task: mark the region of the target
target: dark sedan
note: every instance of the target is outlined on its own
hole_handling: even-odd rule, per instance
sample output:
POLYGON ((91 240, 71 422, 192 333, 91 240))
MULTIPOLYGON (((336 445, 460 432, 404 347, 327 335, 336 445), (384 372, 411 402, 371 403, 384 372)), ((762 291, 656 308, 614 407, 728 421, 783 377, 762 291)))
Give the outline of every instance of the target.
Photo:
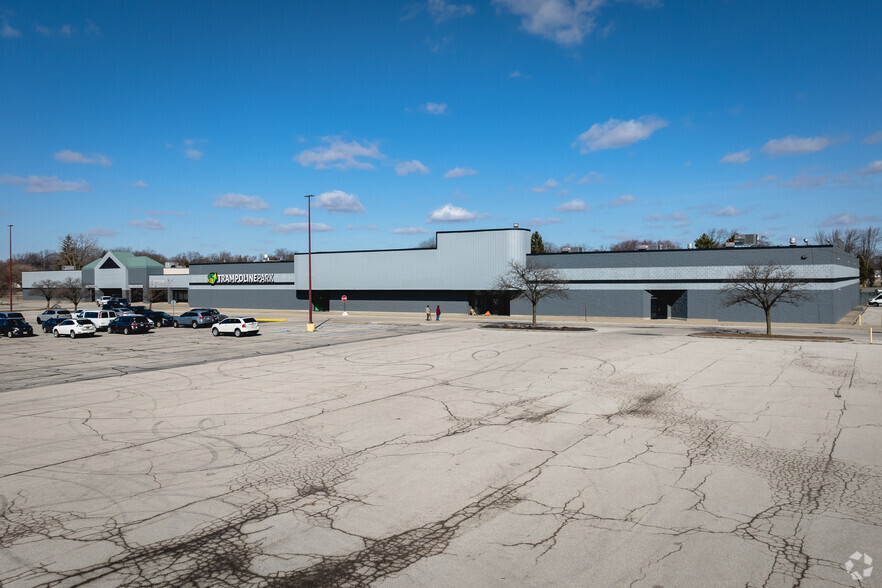
POLYGON ((138 315, 132 316, 121 316, 114 319, 108 324, 108 333, 121 333, 127 335, 133 333, 141 333, 149 331, 150 325, 146 317, 138 315))
POLYGON ((34 334, 31 326, 21 318, 5 318, 0 320, 0 335, 5 335, 10 338, 18 336, 31 336, 34 334))
POLYGON ((52 333, 54 327, 62 322, 68 319, 65 317, 58 318, 53 318, 42 321, 41 326, 44 333, 52 333))
POLYGON ((156 327, 167 327, 173 325, 173 317, 167 313, 159 311, 149 311, 149 310, 141 314, 146 317, 154 321, 156 327))

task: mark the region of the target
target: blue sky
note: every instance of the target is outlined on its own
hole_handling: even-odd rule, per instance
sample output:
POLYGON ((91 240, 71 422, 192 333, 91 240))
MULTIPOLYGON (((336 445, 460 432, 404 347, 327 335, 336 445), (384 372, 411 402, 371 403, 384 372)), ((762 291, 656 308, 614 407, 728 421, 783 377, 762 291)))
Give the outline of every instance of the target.
POLYGON ((105 247, 151 248, 168 255, 189 250, 260 254, 281 247, 305 252, 305 194, 313 194, 313 248, 321 250, 412 247, 436 231, 522 226, 537 230, 549 241, 598 247, 629 238, 671 239, 684 245, 709 228, 723 227, 764 234, 777 244, 792 236, 810 238, 817 230, 882 224, 881 1, 751 1, 661 2, 530 0, 383 2, 0 2, 0 223, 14 225, 15 251, 55 248, 64 233, 90 233, 105 247))

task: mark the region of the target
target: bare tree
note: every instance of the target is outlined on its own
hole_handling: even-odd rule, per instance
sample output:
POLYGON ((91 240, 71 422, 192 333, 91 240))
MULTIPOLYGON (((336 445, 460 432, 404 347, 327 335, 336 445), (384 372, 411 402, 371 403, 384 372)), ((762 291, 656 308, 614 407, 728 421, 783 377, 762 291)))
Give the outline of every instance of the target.
POLYGON ((532 260, 529 260, 525 263, 510 261, 508 270, 496 279, 493 288, 498 291, 502 291, 510 295, 512 299, 525 298, 532 303, 532 327, 536 326, 536 311, 538 302, 544 298, 568 298, 564 276, 557 270, 542 265, 532 260))
POLYGON ((637 250, 645 245, 647 249, 653 250, 670 249, 680 249, 679 243, 668 240, 646 240, 631 239, 618 242, 609 246, 609 251, 632 251, 637 250))
POLYGON ((417 248, 424 249, 432 249, 436 247, 436 238, 434 235, 426 238, 417 245, 417 248))
POLYGON ((78 305, 88 297, 88 291, 84 286, 81 280, 77 278, 72 278, 68 277, 60 285, 60 297, 64 300, 69 302, 74 306, 74 310, 78 310, 78 305))
POLYGON ((62 284, 57 281, 48 279, 44 279, 33 283, 31 286, 31 290, 39 294, 46 299, 46 309, 50 307, 52 301, 59 292, 62 284))
POLYGON ((788 303, 796 305, 800 302, 809 300, 809 296, 802 290, 808 281, 797 277, 791 269, 771 261, 766 264, 758 265, 748 265, 731 277, 729 283, 722 288, 723 303, 726 307, 741 304, 748 304, 764 310, 766 325, 766 336, 771 335, 771 310, 777 303, 788 303))
MULTIPOLYGON (((150 311, 152 309, 152 304, 155 303, 165 301, 167 297, 167 287, 150 287, 149 283, 144 285, 143 292, 143 297, 145 302, 148 302, 150 311)), ((158 282, 165 282, 165 286, 168 286, 168 279, 160 280, 158 282)))
POLYGON ((296 251, 291 250, 284 248, 277 248, 271 255, 272 259, 283 261, 290 261, 295 259, 296 251))
POLYGON ((844 230, 836 228, 828 232, 819 229, 814 235, 814 239, 818 244, 825 245, 834 245, 839 247, 849 254, 857 254, 862 234, 859 229, 850 228, 844 230))
POLYGON ((78 270, 103 254, 103 250, 99 247, 96 239, 81 233, 76 235, 67 235, 61 240, 59 256, 62 266, 70 266, 78 270))

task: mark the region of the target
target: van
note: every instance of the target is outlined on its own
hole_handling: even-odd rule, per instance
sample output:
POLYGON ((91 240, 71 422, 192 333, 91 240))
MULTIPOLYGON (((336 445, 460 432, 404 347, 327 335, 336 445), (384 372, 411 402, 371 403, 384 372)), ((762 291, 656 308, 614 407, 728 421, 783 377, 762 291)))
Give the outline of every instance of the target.
POLYGON ((98 310, 94 311, 88 310, 83 313, 82 318, 87 319, 93 322, 98 330, 107 330, 110 321, 117 317, 116 311, 102 310, 98 310))
POLYGON ((879 307, 882 303, 882 294, 877 294, 877 295, 868 301, 868 305, 871 306, 879 307))

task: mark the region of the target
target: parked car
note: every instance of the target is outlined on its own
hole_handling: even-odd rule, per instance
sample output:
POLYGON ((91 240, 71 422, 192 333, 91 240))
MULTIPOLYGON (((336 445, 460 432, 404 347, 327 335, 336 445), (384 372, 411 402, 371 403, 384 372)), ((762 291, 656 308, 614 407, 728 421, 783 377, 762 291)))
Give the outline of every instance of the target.
POLYGON ((217 309, 209 308, 196 308, 190 310, 193 312, 203 312, 209 314, 212 318, 215 323, 217 323, 227 318, 227 315, 221 314, 217 309))
POLYGON ((101 308, 106 305, 112 300, 112 296, 101 296, 96 299, 96 303, 99 308, 101 308))
POLYGON ((212 328, 212 333, 215 337, 221 334, 233 334, 236 338, 245 335, 254 335, 258 334, 259 328, 259 324, 254 318, 246 317, 231 317, 223 320, 216 324, 212 328))
POLYGON ((20 319, 24 320, 24 316, 21 313, 17 312, 0 312, 0 319, 5 318, 13 319, 14 318, 20 319))
POLYGON ((147 315, 145 314, 151 310, 147 307, 142 305, 133 305, 128 307, 131 309, 137 314, 144 316, 146 316, 147 315))
POLYGON ((108 333, 121 333, 127 335, 133 333, 144 332, 148 332, 150 327, 146 317, 138 315, 130 316, 119 316, 110 322, 108 328, 108 333))
POLYGON ((878 307, 882 304, 882 294, 877 294, 876 296, 868 301, 868 305, 878 307))
POLYGON ((114 312, 119 316, 133 316, 139 314, 129 308, 125 307, 115 307, 114 312))
POLYGON ((45 320, 53 318, 63 318, 68 319, 72 318, 69 310, 61 309, 47 309, 37 316, 36 320, 37 324, 41 324, 45 320))
POLYGON ((94 336, 97 330, 95 324, 87 319, 76 319, 70 318, 59 323, 53 328, 52 332, 55 337, 68 336, 73 339, 79 336, 94 336))
POLYGON ((2 318, 0 321, 0 335, 5 335, 10 338, 17 336, 33 336, 33 329, 23 318, 2 318))
POLYGON ((104 310, 87 310, 75 312, 75 318, 81 318, 91 320, 95 325, 98 330, 106 330, 111 320, 115 319, 117 315, 116 311, 104 310))
POLYGON ((172 326, 173 322, 173 317, 165 312, 157 311, 148 311, 142 315, 152 320, 155 323, 156 327, 165 327, 172 326))
POLYGON ((180 326, 189 326, 195 329, 201 326, 209 326, 215 323, 214 317, 206 311, 196 310, 192 310, 182 314, 174 319, 173 325, 176 329, 180 326))
POLYGON ((44 333, 51 333, 55 326, 68 319, 61 317, 44 320, 41 325, 41 326, 44 333))

